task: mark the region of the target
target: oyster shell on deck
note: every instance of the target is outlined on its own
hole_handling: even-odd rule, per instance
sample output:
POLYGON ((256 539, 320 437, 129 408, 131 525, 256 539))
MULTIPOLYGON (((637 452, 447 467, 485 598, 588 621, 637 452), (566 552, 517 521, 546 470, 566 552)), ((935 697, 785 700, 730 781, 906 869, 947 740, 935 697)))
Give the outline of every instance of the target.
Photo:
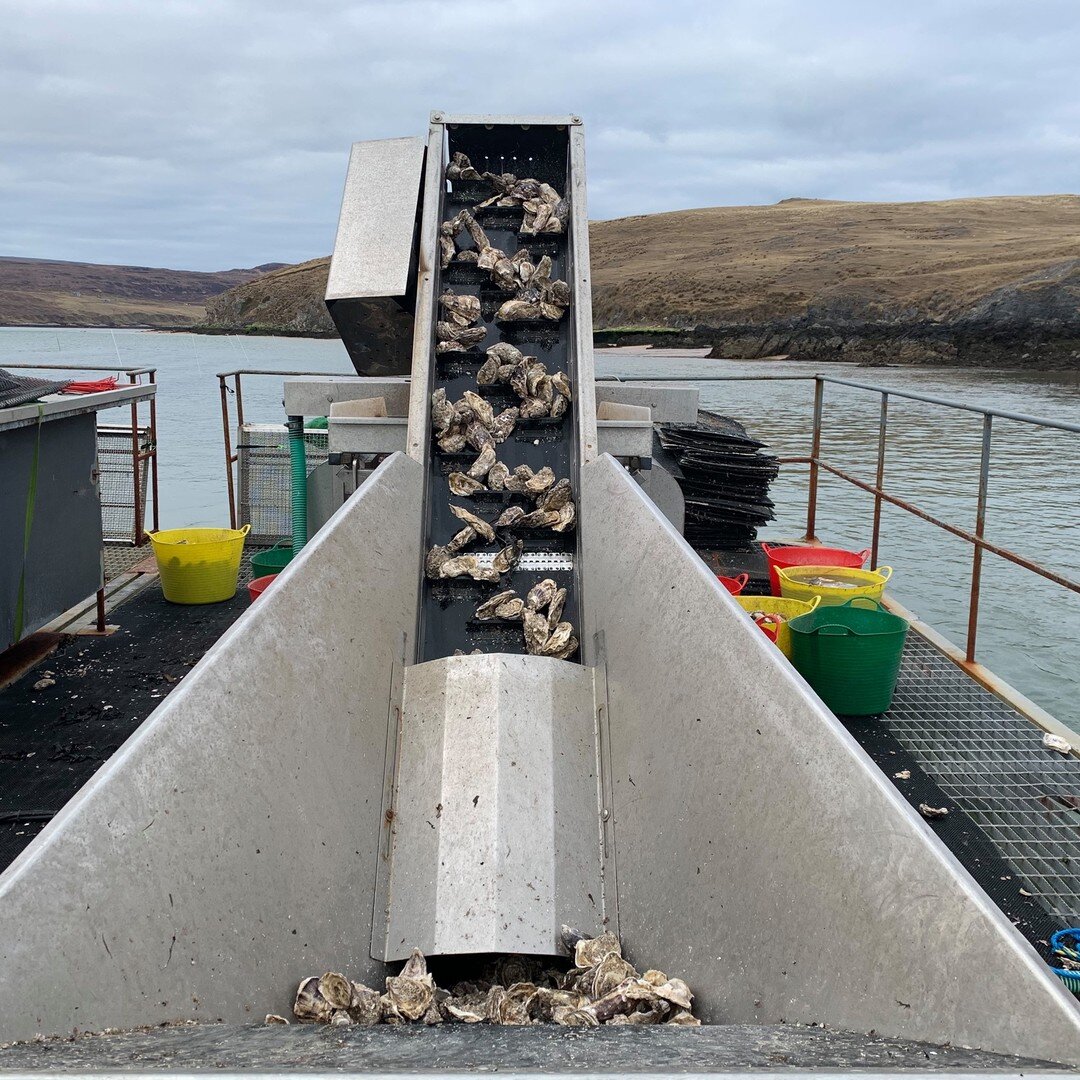
POLYGON ((306 1021, 328 1023, 335 1009, 322 995, 319 989, 319 977, 312 976, 301 981, 296 994, 293 1007, 293 1012, 296 1018, 302 1021, 306 1021))
POLYGON ((610 953, 622 958, 621 945, 618 937, 611 931, 607 931, 597 937, 593 938, 582 938, 575 943, 574 952, 575 965, 580 968, 594 968, 610 953))

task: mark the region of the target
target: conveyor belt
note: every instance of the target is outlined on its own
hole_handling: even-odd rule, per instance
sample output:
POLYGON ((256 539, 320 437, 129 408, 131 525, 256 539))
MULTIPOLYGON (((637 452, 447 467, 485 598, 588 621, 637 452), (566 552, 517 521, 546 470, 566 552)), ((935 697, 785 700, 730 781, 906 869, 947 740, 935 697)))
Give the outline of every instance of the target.
MULTIPOLYGON (((476 542, 463 553, 491 557, 505 545, 521 538, 526 554, 513 573, 504 574, 499 584, 475 581, 468 577, 423 582, 418 660, 432 660, 460 651, 524 653, 525 647, 521 623, 477 621, 473 616, 478 605, 500 590, 513 589, 522 597, 539 581, 547 577, 569 590, 562 618, 579 628, 577 531, 501 529, 493 543, 476 542)), ((477 392, 491 403, 496 413, 522 402, 507 384, 478 386, 476 377, 490 347, 503 340, 542 362, 550 373, 564 371, 576 389, 577 381, 567 313, 560 321, 495 323, 495 311, 514 294, 499 291, 486 270, 455 262, 442 271, 434 254, 436 319, 443 317, 436 299, 446 291, 478 297, 487 334, 479 345, 463 352, 436 353, 432 343, 433 389, 444 388, 449 402, 459 401, 466 390, 477 392)), ((567 130, 510 125, 462 125, 449 129, 448 153, 464 152, 478 171, 509 172, 550 184, 562 195, 569 191, 567 130)), ((521 208, 474 208, 494 193, 488 181, 457 181, 443 192, 439 221, 447 221, 464 208, 471 211, 493 245, 508 254, 527 247, 534 263, 547 254, 553 262, 551 277, 573 283, 566 232, 525 238, 518 236, 523 216, 521 208)), ((444 453, 431 437, 425 500, 425 550, 447 543, 464 525, 448 509, 453 502, 491 523, 512 503, 531 511, 535 506, 523 495, 483 491, 469 497, 452 496, 447 480, 452 471, 466 471, 478 455, 470 446, 462 453, 444 453)), ((524 464, 536 471, 549 465, 557 479, 570 478, 576 499, 578 488, 575 438, 576 402, 561 418, 519 419, 512 435, 496 448, 498 460, 512 469, 524 464)), ((472 247, 468 234, 461 234, 459 247, 472 247)))

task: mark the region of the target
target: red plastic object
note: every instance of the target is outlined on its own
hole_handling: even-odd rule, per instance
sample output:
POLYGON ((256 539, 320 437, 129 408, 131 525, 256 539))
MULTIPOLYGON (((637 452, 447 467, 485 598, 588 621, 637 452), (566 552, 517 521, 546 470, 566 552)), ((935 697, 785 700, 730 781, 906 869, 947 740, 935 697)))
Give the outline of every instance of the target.
POLYGON ((749 580, 749 574, 743 573, 734 578, 718 575, 718 579, 724 586, 731 595, 738 595, 742 592, 749 580))
POLYGON ((60 393, 66 394, 89 394, 110 391, 117 388, 117 379, 113 376, 93 381, 77 381, 69 383, 60 393))
POLYGON ((857 553, 842 549, 812 546, 771 547, 768 543, 763 542, 761 546, 768 562, 771 591, 773 596, 781 597, 781 588, 776 568, 785 569, 796 566, 828 566, 858 568, 863 568, 871 552, 867 549, 857 553))
POLYGON ((248 588, 251 601, 255 602, 259 597, 278 575, 276 574, 267 575, 251 580, 248 584, 248 588))

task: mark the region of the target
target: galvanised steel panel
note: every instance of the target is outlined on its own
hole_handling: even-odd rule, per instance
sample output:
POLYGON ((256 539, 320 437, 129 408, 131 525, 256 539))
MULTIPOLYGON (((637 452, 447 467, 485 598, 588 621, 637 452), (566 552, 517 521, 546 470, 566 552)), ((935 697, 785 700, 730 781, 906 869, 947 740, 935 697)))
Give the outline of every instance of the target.
POLYGON ((301 976, 336 968, 377 984, 384 968, 369 956, 371 907, 376 874, 387 729, 415 614, 422 469, 400 453, 384 463, 285 569, 272 590, 242 616, 0 878, 0 1040, 190 1018, 251 1023, 269 1012, 287 1014, 301 976))
POLYGON ((411 289, 414 266, 418 210, 425 146, 421 137, 356 142, 352 146, 325 296, 328 302, 343 299, 402 297, 411 289))
POLYGON ((415 945, 428 954, 504 953, 553 955, 561 951, 559 927, 564 923, 600 930, 602 917, 593 708, 592 670, 550 658, 495 653, 446 657, 407 668, 393 793, 380 850, 391 852, 383 862, 371 952, 388 960, 403 959, 415 945))
POLYGON ((609 767, 620 928, 630 959, 678 972, 695 990, 701 1015, 707 1022, 805 1022, 1080 1064, 1080 1008, 1043 962, 793 669, 745 617, 714 576, 613 459, 604 456, 581 470, 589 632, 602 632, 610 744, 609 767))

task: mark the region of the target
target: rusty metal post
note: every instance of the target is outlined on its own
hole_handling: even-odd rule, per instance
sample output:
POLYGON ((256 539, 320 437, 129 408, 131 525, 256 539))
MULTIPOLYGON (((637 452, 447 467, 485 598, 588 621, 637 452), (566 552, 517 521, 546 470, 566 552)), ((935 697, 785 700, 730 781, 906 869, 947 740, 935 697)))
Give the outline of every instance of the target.
MULTIPOLYGON (((876 487, 879 493, 883 489, 884 465, 888 417, 888 394, 883 392, 881 396, 876 481, 876 487)), ((874 503, 870 568, 874 568, 878 565, 880 529, 882 505, 882 498, 880 494, 875 494, 874 503)))
POLYGON ((236 529, 236 512, 233 469, 232 464, 232 453, 228 404, 228 389, 224 375, 218 375, 220 391, 227 484, 228 498, 231 528, 236 529))
POLYGON ((985 525, 991 448, 992 416, 985 414, 983 423, 981 456, 975 533, 976 543, 974 544, 966 651, 966 659, 969 664, 975 662, 975 651, 981 583, 981 574, 983 550, 982 543, 985 525))
MULTIPOLYGON (((149 399, 149 414, 150 464, 152 488, 152 525, 155 532, 160 528, 159 515, 158 456, 158 451, 156 421, 156 394, 149 399)), ((150 369, 148 373, 148 382, 156 387, 156 369, 150 369)))
POLYGON ((820 454, 824 383, 821 375, 815 375, 815 382, 812 443, 810 457, 806 534, 804 539, 809 542, 815 541, 816 511, 818 480, 818 463, 820 454))
MULTIPOLYGON (((133 481, 134 547, 140 547, 144 541, 144 516, 142 512, 141 500, 142 488, 140 474, 140 457, 138 403, 134 401, 130 405, 131 414, 133 481)), ((130 385, 136 385, 139 377, 133 373, 128 376, 130 385)))
POLYGON ((234 383, 236 403, 238 429, 243 427, 244 422, 244 415, 242 393, 241 372, 237 371, 234 376, 234 383))
POLYGON ((104 634, 106 630, 106 595, 104 586, 97 591, 96 598, 96 632, 104 634))

